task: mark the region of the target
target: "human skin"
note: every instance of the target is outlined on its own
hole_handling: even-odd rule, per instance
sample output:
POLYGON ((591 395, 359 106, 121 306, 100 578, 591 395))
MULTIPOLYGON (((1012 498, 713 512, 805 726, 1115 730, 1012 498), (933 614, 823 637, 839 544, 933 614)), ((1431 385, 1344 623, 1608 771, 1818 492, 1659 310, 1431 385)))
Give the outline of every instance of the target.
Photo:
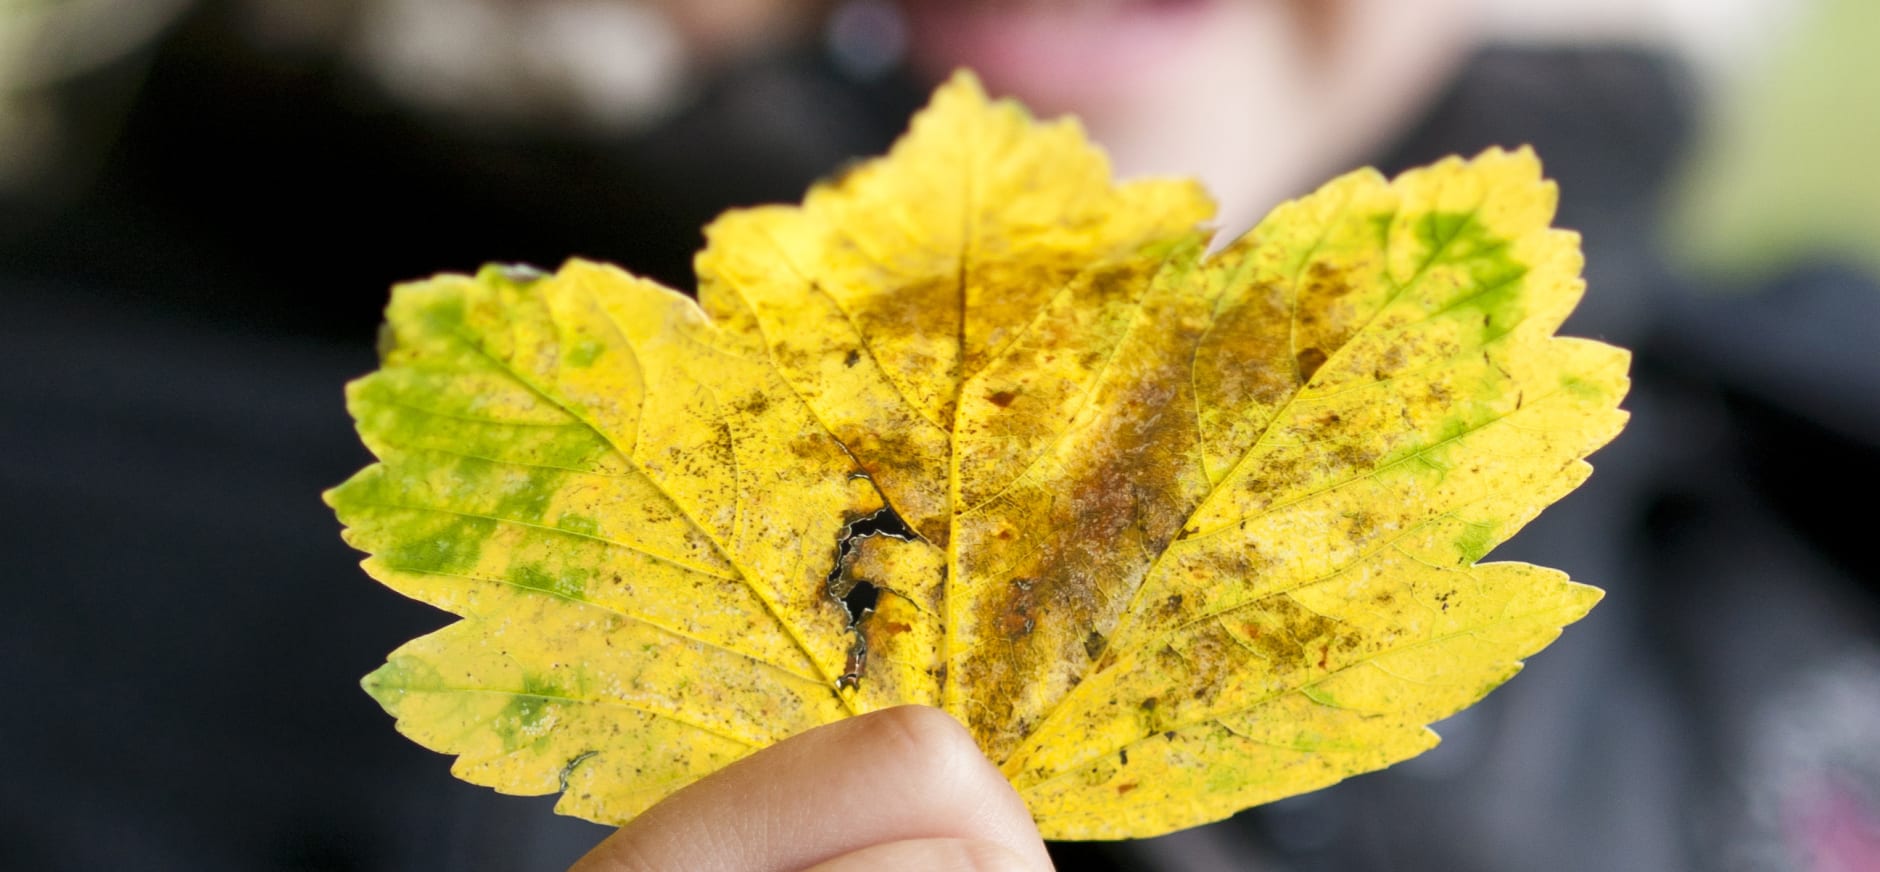
POLYGON ((1023 801, 956 720, 935 708, 906 706, 859 716, 814 729, 760 751, 681 790, 621 828, 572 867, 571 872, 660 872, 683 869, 698 872, 846 872, 889 868, 911 872, 1050 872, 1051 862, 1023 801))

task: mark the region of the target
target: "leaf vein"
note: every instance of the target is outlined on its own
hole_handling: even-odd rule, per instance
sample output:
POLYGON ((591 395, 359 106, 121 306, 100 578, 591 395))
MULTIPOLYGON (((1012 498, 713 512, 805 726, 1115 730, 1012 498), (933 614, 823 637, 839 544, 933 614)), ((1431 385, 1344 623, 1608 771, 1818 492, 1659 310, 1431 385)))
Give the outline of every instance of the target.
POLYGON ((765 659, 759 654, 684 631, 644 616, 589 599, 571 596, 555 591, 520 584, 508 579, 407 567, 379 558, 383 566, 401 573, 447 578, 509 586, 521 590, 553 597, 581 606, 590 607, 683 639, 750 660, 764 667, 818 686, 823 683, 819 677, 802 673, 765 659))

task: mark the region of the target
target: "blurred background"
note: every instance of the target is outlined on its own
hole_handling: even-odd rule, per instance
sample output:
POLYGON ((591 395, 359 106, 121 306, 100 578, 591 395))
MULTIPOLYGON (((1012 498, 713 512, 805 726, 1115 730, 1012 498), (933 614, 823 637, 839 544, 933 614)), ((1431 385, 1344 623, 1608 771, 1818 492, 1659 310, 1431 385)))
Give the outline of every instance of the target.
POLYGON ((1880 6, 1863 1, 1521 0, 904 0, 0 0, 0 544, 8 596, 0 609, 0 740, 11 756, 0 786, 0 868, 563 869, 606 831, 449 778, 448 760, 407 742, 356 685, 394 646, 447 620, 367 580, 317 495, 371 460, 351 433, 340 386, 372 368, 377 316, 392 282, 498 261, 608 260, 685 289, 702 225, 724 207, 798 199, 809 181, 886 147, 941 74, 962 64, 1046 114, 1077 111, 1125 174, 1199 174, 1221 199, 1223 230, 1242 231, 1275 203, 1363 163, 1393 172, 1450 154, 1532 142, 1563 190, 1559 223, 1584 233, 1590 294, 1567 329, 1637 351, 1630 430, 1595 458, 1596 476, 1494 556, 1543 562, 1608 589, 1608 600, 1483 704, 1438 726, 1444 745, 1402 766, 1160 840, 1054 847, 1063 870, 1880 870, 1880 572, 1870 551, 1880 464, 1880 53, 1880 6))

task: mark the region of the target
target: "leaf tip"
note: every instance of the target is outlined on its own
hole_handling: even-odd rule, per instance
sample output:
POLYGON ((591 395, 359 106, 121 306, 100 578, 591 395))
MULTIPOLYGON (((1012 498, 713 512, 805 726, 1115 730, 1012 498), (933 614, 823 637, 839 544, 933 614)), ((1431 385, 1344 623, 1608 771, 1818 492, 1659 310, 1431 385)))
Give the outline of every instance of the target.
POLYGON ((1566 584, 1566 595, 1575 606, 1579 608, 1579 613, 1578 617, 1582 617, 1605 598, 1605 589, 1596 586, 1569 580, 1566 584))
POLYGON ((372 698, 389 714, 396 716, 398 704, 402 698, 410 676, 395 657, 360 679, 361 689, 372 698))
POLYGON ((983 84, 977 74, 968 67, 957 67, 937 91, 935 95, 957 93, 970 96, 975 96, 982 101, 987 99, 983 84))

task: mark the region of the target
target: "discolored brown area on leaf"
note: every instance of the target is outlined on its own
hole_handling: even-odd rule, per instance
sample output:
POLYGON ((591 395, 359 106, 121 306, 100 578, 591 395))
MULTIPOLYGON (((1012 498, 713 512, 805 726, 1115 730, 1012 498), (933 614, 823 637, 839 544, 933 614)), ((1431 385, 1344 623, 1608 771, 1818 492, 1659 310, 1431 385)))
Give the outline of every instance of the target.
MULTIPOLYGON (((1203 331, 1205 303, 1182 286, 1201 244, 1198 238, 1148 269, 1099 271, 1082 286, 1114 313, 1079 330, 1066 327, 1028 337, 1025 350, 983 374, 987 384, 1037 378, 1035 363, 1049 357, 1075 360, 1096 348, 1103 363, 1078 383, 1064 380, 1057 389, 1063 422, 1050 440, 1035 440, 1029 456, 981 452, 1022 472, 959 518, 960 572, 967 579, 1024 579, 1025 585, 972 585, 974 605, 957 634, 968 657, 954 661, 952 692, 972 701, 966 721, 995 759, 1022 739, 1027 728, 1048 713, 1050 703, 1080 681, 1094 657, 1091 634, 1105 635, 1116 625, 1154 559, 1177 534, 1187 511, 1206 489, 1191 459, 1197 437, 1193 417, 1180 411, 1194 407, 1186 364, 1203 331), (1034 616, 1028 632, 1011 634, 1020 613, 1034 616)), ((971 407, 963 408, 961 445, 974 445, 968 424, 971 407)))

